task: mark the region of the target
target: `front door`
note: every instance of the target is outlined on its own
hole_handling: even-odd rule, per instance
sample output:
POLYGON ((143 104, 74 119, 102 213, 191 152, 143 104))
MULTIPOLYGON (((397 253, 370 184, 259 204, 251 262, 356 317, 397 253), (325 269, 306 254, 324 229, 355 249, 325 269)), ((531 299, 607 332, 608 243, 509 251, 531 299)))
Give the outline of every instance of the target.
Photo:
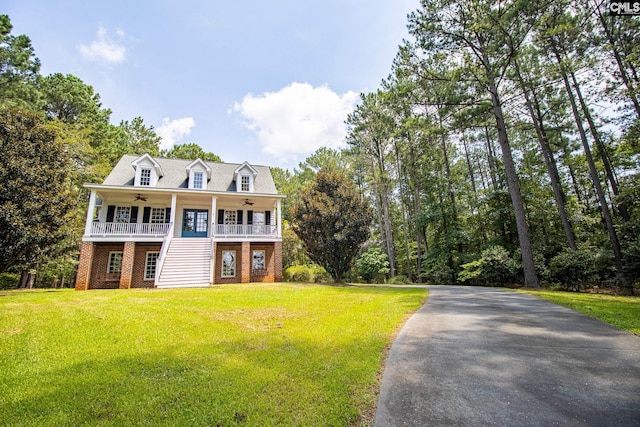
POLYGON ((183 214, 182 237, 207 237, 208 223, 208 210, 189 209, 185 209, 183 214))

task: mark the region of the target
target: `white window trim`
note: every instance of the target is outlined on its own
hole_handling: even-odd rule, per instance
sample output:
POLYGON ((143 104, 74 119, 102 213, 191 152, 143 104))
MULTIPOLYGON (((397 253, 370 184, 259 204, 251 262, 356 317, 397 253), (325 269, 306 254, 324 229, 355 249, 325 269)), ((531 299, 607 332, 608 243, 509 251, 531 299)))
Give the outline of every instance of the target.
POLYGON ((204 172, 200 171, 194 171, 193 174, 193 189, 203 189, 204 187, 204 172), (199 183, 197 179, 198 176, 200 178, 199 183))
POLYGON ((221 278, 234 278, 236 277, 237 269, 237 254, 235 250, 223 250, 222 252, 221 273, 221 278), (224 259, 225 257, 225 253, 233 253, 233 274, 231 275, 227 274, 225 275, 224 271, 225 267, 225 263, 224 259))
POLYGON ((144 276, 144 280, 147 281, 155 280, 155 278, 157 266, 159 255, 159 251, 148 251, 146 252, 145 263, 144 276), (151 277, 148 276, 149 262, 149 255, 153 255, 151 254, 156 254, 154 269, 153 268, 153 273, 151 277))
POLYGON ((122 272, 123 255, 123 251, 110 251, 109 254, 107 262, 107 274, 120 273, 122 272), (116 255, 120 254, 120 269, 116 271, 117 270, 112 270, 112 258, 116 255))

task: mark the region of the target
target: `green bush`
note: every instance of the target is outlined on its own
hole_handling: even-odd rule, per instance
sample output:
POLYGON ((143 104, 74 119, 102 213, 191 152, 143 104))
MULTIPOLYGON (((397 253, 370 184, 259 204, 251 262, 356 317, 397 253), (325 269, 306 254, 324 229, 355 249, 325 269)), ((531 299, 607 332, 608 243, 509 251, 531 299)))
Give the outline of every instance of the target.
POLYGON ((315 264, 310 265, 294 265, 289 267, 284 271, 283 276, 284 280, 289 282, 310 283, 323 283, 330 282, 331 278, 324 268, 315 264))
POLYGON ((314 264, 309 267, 312 278, 313 283, 327 283, 332 281, 331 277, 322 266, 314 264))
POLYGON ((11 273, 0 273, 0 289, 15 289, 19 287, 20 279, 20 275, 11 273))
POLYGON ((486 285, 491 285, 498 284, 502 285, 514 283, 518 282, 518 272, 519 266, 517 262, 511 258, 507 250, 500 246, 494 246, 483 251, 480 259, 461 265, 462 270, 459 275, 460 282, 469 282, 473 284, 486 285))
POLYGON ((391 278, 386 282, 389 284, 410 284, 412 283, 407 276, 403 275, 398 275, 391 278))
POLYGON ((292 282, 300 282, 307 283, 311 281, 311 272, 308 266, 304 265, 294 265, 289 267, 284 271, 283 276, 285 281, 292 282))
POLYGON ((591 250, 583 249, 574 250, 566 249, 559 254, 552 258, 549 263, 551 278, 554 282, 559 284, 561 290, 581 290, 593 281, 594 275, 595 256, 591 250))
POLYGON ((382 252, 382 249, 374 246, 369 248, 358 257, 354 263, 359 275, 368 283, 372 283, 374 280, 378 282, 384 280, 384 276, 389 273, 389 263, 386 254, 382 252))

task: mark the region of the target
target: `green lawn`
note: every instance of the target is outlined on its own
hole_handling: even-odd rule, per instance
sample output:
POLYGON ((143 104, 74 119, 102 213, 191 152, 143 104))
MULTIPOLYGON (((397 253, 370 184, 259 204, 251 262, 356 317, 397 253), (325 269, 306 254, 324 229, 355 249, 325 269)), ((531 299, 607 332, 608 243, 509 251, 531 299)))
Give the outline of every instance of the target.
POLYGON ((99 291, 0 291, 0 425, 75 426, 139 425, 248 426, 334 426, 367 425, 371 420, 377 399, 378 377, 383 367, 385 350, 404 321, 427 297, 424 289, 334 287, 309 285, 253 285, 225 285, 206 289, 99 291))
POLYGON ((640 297, 634 296, 620 296, 601 294, 552 291, 523 291, 599 319, 618 328, 640 335, 640 297))

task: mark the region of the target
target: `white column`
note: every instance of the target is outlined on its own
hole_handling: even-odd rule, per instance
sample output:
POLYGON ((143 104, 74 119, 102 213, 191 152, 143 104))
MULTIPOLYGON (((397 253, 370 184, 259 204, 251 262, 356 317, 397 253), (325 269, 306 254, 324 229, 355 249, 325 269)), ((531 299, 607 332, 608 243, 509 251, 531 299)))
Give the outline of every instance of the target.
POLYGON ((172 229, 175 230, 176 224, 175 225, 176 215, 177 195, 178 194, 173 193, 172 195, 171 204, 171 208, 170 221, 172 225, 172 229))
POLYGON ((282 224, 281 205, 281 201, 282 200, 278 199, 277 204, 277 237, 280 238, 282 237, 282 224))
POLYGON ((91 233, 91 231, 96 203, 96 191, 90 190, 89 206, 87 214, 85 230, 85 236, 89 236, 91 233))
POLYGON ((215 235, 216 218, 217 212, 217 197, 213 195, 212 200, 211 208, 210 223, 211 229, 209 235, 210 233, 210 237, 214 237, 215 235))

